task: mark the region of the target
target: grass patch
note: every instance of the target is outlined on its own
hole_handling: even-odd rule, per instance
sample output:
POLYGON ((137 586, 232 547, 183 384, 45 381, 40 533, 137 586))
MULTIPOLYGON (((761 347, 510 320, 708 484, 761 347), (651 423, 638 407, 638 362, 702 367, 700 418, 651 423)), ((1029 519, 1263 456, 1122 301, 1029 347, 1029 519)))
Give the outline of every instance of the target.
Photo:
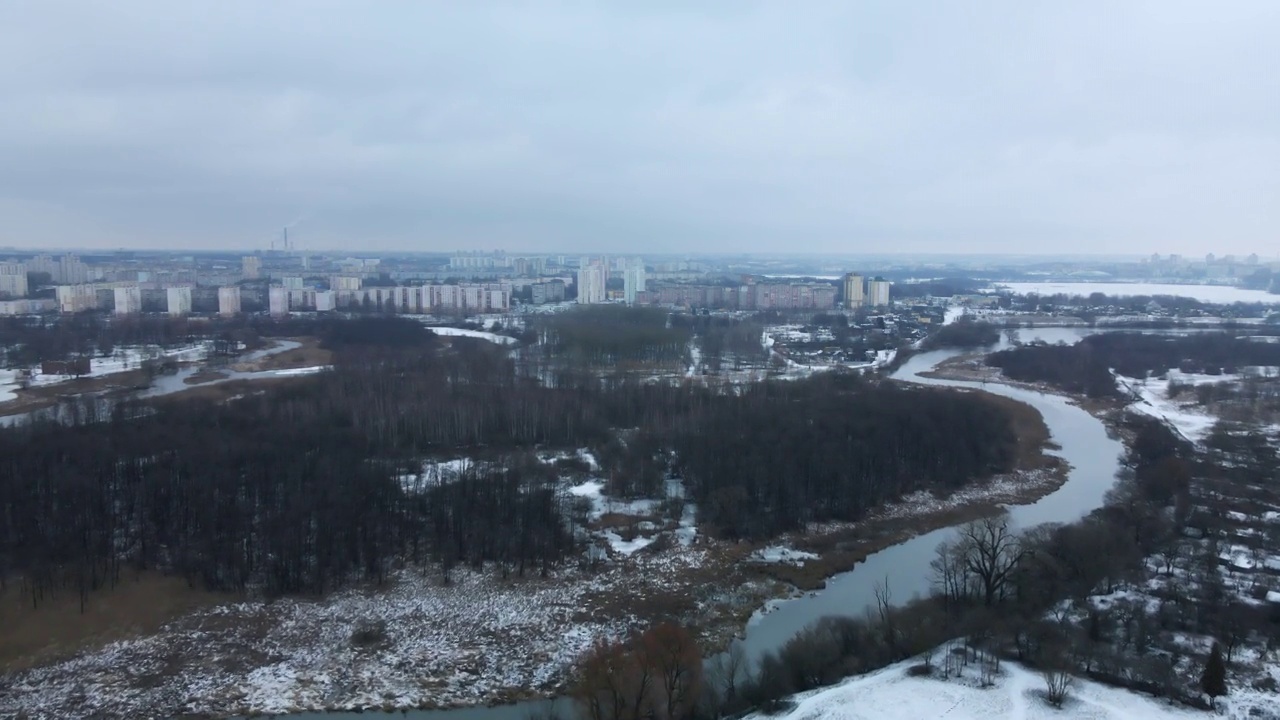
POLYGON ((21 593, 20 583, 10 582, 0 594, 0 672, 11 672, 50 663, 121 639, 152 634, 165 624, 194 610, 235 599, 232 595, 212 593, 190 587, 185 579, 148 572, 139 575, 123 577, 119 586, 91 593, 83 614, 80 610, 79 594, 73 589, 68 589, 51 598, 47 598, 34 610, 30 598, 21 593))

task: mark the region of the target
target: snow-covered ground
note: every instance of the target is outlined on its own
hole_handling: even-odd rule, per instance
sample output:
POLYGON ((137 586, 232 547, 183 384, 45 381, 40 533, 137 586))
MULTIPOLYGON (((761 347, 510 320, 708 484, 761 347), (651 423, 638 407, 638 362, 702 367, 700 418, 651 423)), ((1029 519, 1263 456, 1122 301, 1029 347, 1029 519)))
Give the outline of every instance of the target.
MULTIPOLYGON (((598 531, 598 536, 607 542, 612 551, 625 556, 629 556, 655 542, 664 530, 654 520, 662 511, 662 500, 647 498, 627 500, 608 497, 604 493, 605 484, 602 479, 594 477, 567 489, 571 497, 584 498, 590 502, 589 521, 597 521, 606 516, 629 516, 638 519, 633 528, 633 537, 626 539, 613 528, 598 531)), ((697 535, 696 508, 695 503, 685 502, 682 506, 681 516, 672 532, 677 541, 684 547, 692 545, 697 535)), ((684 485, 679 479, 668 479, 665 491, 667 499, 684 499, 684 485)), ((598 471, 598 465, 593 469, 598 471)))
POLYGON ((441 326, 429 326, 429 329, 436 334, 442 336, 480 338, 498 344, 506 345, 517 343, 516 339, 511 337, 483 331, 441 326))
POLYGON ((820 556, 810 552, 797 550, 783 546, 769 546, 753 552, 748 559, 755 562, 803 565, 808 560, 816 559, 820 556))
POLYGON ((806 326, 792 324, 788 325, 768 326, 765 331, 777 341, 786 342, 834 342, 835 336, 829 328, 823 327, 818 327, 809 332, 802 329, 806 326))
MULTIPOLYGON (((782 371, 770 370, 768 376, 775 379, 792 380, 807 378, 815 374, 840 368, 852 370, 868 370, 883 367, 893 362, 897 352, 895 348, 876 351, 875 357, 866 362, 822 362, 818 364, 808 364, 796 361, 786 353, 785 345, 789 342, 833 342, 835 337, 828 328, 819 328, 813 332, 804 332, 799 325, 780 325, 766 327, 761 336, 761 346, 770 357, 782 361, 782 371)), ((733 374, 727 376, 731 382, 738 382, 759 380, 755 372, 739 377, 733 374)))
MULTIPOLYGON (((982 688, 977 662, 973 662, 957 676, 942 680, 939 674, 942 653, 935 653, 934 676, 911 677, 907 670, 921 661, 903 662, 866 675, 854 677, 834 686, 794 696, 795 706, 786 712, 771 716, 755 715, 752 720, 863 720, 915 720, 921 718, 945 718, 951 720, 1150 720, 1209 717, 1206 713, 1168 704, 1157 699, 1077 678, 1072 683, 1062 709, 1053 708, 1044 698, 1046 684, 1041 675, 1012 662, 1002 662, 991 686, 982 688)), ((1229 707, 1229 700, 1219 704, 1229 707)))
POLYGON ((986 482, 967 485, 948 496, 940 498, 929 491, 923 490, 903 496, 900 501, 888 504, 873 513, 874 518, 905 518, 918 516, 922 514, 944 512, 975 503, 1013 504, 1027 494, 1059 481, 1059 476, 1053 469, 1040 469, 1029 472, 998 475, 986 482))
POLYGON ((261 371, 252 373, 255 377, 292 377, 310 375, 332 369, 332 365, 321 365, 319 366, 312 366, 261 371))
MULTIPOLYGON (((328 709, 347 710, 475 705, 553 691, 573 661, 599 637, 617 637, 647 620, 619 610, 650 597, 701 596, 708 554, 703 548, 674 545, 662 552, 638 552, 586 571, 571 566, 553 569, 545 580, 534 567, 519 579, 513 566, 507 579, 493 566, 480 573, 456 568, 446 585, 437 570, 406 569, 391 578, 385 591, 345 590, 320 601, 294 599, 226 604, 180 618, 149 637, 122 641, 58 664, 6 676, 7 685, 0 694, 0 717, 13 717, 22 709, 34 720, 74 717, 174 717, 186 713, 221 717, 328 709), (352 643, 352 632, 362 625, 385 622, 385 640, 364 648, 352 643)), ((700 605, 694 620, 702 625, 728 620, 708 604, 700 605)), ((747 593, 746 602, 764 599, 747 593)))
POLYGON ((688 350, 690 358, 690 364, 685 376, 691 378, 695 377, 699 372, 701 364, 701 348, 696 338, 689 340, 688 346, 688 350))
POLYGON ((420 472, 401 475, 398 479, 404 489, 408 493, 422 493, 431 488, 451 483, 467 472, 477 467, 477 463, 470 458, 455 458, 446 460, 431 460, 423 461, 420 472))
MULTIPOLYGON (((1133 411, 1153 417, 1166 423, 1185 438, 1193 442, 1199 442, 1206 439, 1218 419, 1196 407, 1195 395, 1188 393, 1179 398, 1169 398, 1169 379, 1136 380, 1117 375, 1117 381, 1138 398, 1128 407, 1133 411)), ((1203 376, 1179 373, 1178 383, 1194 384, 1197 379, 1213 377, 1215 382, 1224 382, 1239 378, 1231 375, 1203 376)), ((1170 378, 1175 376, 1171 371, 1170 378)))
POLYGON ((968 312, 968 308, 963 305, 949 305, 944 314, 944 325, 948 325, 954 323, 962 317, 968 312))
MULTIPOLYGON (((167 360, 178 362, 196 362, 207 357, 208 349, 207 344, 201 343, 168 349, 152 348, 120 348, 112 355, 105 357, 95 357, 90 360, 90 371, 85 377, 99 377, 139 369, 147 359, 167 360)), ((31 368, 30 387, 39 387, 61 383, 70 380, 72 376, 55 374, 43 374, 38 366, 31 368)))

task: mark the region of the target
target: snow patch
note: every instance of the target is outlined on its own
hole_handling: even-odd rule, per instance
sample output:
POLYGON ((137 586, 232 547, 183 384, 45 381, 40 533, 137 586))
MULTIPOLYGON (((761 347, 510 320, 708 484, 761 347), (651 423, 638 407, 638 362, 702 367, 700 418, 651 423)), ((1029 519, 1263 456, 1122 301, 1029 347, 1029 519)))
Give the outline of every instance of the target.
POLYGON ((854 720, 926 718, 946 718, 950 720, 990 720, 1000 718, 1012 720, 1058 720, 1062 718, 1086 718, 1090 720, 1150 720, 1206 717, 1203 712, 1172 706, 1150 697, 1076 678, 1070 689, 1064 709, 1055 709, 1042 699, 1045 684, 1041 676, 1011 661, 1003 661, 991 687, 983 688, 978 676, 979 663, 973 661, 956 676, 944 680, 939 676, 942 652, 934 654, 934 676, 910 677, 907 670, 919 660, 906 661, 872 673, 851 678, 835 686, 793 696, 794 706, 787 712, 773 716, 752 715, 750 720, 854 720))
MULTIPOLYGON (((1215 417, 1193 409, 1193 401, 1181 402, 1168 396, 1168 382, 1160 380, 1135 380, 1115 375, 1117 381, 1137 398, 1129 407, 1131 410, 1149 416, 1166 423, 1185 438, 1193 442, 1201 442, 1207 437, 1217 421, 1215 417)), ((1230 380, 1232 376, 1216 376, 1218 381, 1230 380)), ((1183 377, 1195 377, 1184 374, 1183 377)))
POLYGON ((797 550, 783 546, 769 546, 755 551, 749 557, 749 561, 765 563, 779 563, 803 566, 807 560, 818 559, 818 555, 810 552, 797 550))
POLYGON ((462 337, 467 337, 487 340, 496 344, 507 345, 516 343, 518 339, 489 332, 442 326, 430 326, 427 328, 437 335, 441 336, 462 337))

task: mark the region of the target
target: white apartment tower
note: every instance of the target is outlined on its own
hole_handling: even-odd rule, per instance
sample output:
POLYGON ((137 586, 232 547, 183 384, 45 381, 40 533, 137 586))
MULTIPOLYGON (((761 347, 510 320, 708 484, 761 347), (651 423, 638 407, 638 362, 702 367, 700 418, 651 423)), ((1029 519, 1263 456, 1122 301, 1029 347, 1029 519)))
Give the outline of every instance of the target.
POLYGON ((88 310, 92 310, 98 308, 97 286, 92 284, 77 284, 73 285, 59 285, 56 289, 56 297, 60 313, 76 313, 88 310))
POLYGON ((577 278, 577 303, 582 304, 596 304, 606 302, 606 282, 608 274, 607 267, 603 260, 590 260, 585 257, 581 260, 577 278))
POLYGON ((338 292, 353 291, 361 289, 362 283, 362 279, 357 276, 347 276, 335 275, 330 277, 330 289, 338 292))
POLYGON ((856 309, 861 307, 865 304, 864 279, 861 275, 854 273, 848 273, 844 275, 843 284, 843 290, 845 307, 849 309, 856 309))
POLYGON ((166 290, 167 309, 168 315, 175 317, 185 316, 191 313, 192 305, 192 288, 188 286, 182 286, 180 287, 171 287, 166 290))
POLYGON ((114 315, 129 315, 141 312, 141 288, 136 285, 120 286, 113 289, 115 305, 114 310, 114 315))
POLYGON ((261 258, 257 256, 242 256, 242 274, 245 279, 256 279, 260 277, 261 273, 261 258))
POLYGON ((0 295, 17 298, 26 296, 29 291, 27 276, 27 266, 21 263, 0 263, 0 295))
POLYGON ((335 294, 333 290, 327 291, 317 291, 315 294, 315 309, 319 312, 327 312, 335 310, 335 294))
POLYGON ((219 315, 226 316, 233 316, 241 313, 241 295, 240 288, 236 286, 229 286, 218 288, 218 308, 219 315))
POLYGON ((645 267, 642 259, 636 257, 626 267, 624 271, 624 299, 629 306, 635 303, 637 293, 646 291, 646 284, 645 267))
POLYGON ((64 284, 80 284, 88 282, 88 268, 76 255, 68 254, 61 257, 59 261, 58 274, 53 278, 56 282, 64 284))
POLYGON ((877 278, 868 282, 867 302, 870 306, 877 307, 881 307, 889 305, 890 299, 890 282, 881 278, 877 278))
POLYGON ((271 287, 268 291, 268 299, 269 313, 273 316, 283 316, 288 314, 290 309, 289 294, 289 289, 285 287, 271 287))

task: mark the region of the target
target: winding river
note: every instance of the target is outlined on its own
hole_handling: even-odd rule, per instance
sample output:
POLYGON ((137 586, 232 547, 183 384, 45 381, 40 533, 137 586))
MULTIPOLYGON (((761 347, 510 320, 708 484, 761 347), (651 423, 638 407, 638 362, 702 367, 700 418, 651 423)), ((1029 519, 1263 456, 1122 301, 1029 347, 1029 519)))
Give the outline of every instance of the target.
MULTIPOLYGON (((1034 503, 1009 508, 1012 521, 1021 528, 1048 522, 1072 523, 1100 506, 1115 477, 1124 446, 1109 436, 1103 423, 1065 398, 1006 385, 936 379, 920 376, 959 352, 951 349, 915 355, 894 373, 894 380, 939 386, 981 389, 1029 404, 1041 412, 1059 450, 1052 451, 1071 465, 1066 482, 1057 490, 1034 503)), ((954 527, 930 532, 873 554, 853 569, 830 578, 823 590, 777 604, 771 612, 757 615, 748 625, 742 643, 749 657, 758 657, 764 652, 777 649, 807 625, 827 615, 859 615, 874 603, 874 584, 887 580, 895 602, 902 602, 929 591, 932 560, 937 546, 956 532, 954 527)), ((555 701, 541 701, 502 706, 430 711, 409 711, 402 716, 419 720, 522 720, 535 712, 545 712, 555 701)), ((1023 340, 1040 339, 1050 342, 1075 342, 1088 332, 1048 330, 1023 332, 1023 340)), ((352 720, 369 714, 326 712, 289 714, 290 720, 352 720)), ((559 710, 567 709, 567 701, 561 699, 559 710)), ((1005 337, 999 347, 1009 343, 1005 337)))

